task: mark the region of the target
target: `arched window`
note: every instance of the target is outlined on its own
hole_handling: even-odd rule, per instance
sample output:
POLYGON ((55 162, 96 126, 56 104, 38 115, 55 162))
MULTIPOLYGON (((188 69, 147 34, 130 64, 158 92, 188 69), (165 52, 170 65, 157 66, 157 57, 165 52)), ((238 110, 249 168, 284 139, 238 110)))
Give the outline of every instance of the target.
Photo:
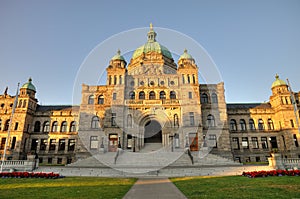
POLYGON ((218 103, 218 99, 217 94, 213 93, 211 96, 212 103, 218 103))
POLYGON ((139 92, 139 99, 145 99, 145 93, 146 92, 143 91, 139 92))
POLYGON ((58 122, 56 121, 55 120, 52 124, 52 128, 51 132, 57 132, 58 130, 58 122))
POLYGON ((204 104, 208 103, 208 95, 206 93, 202 93, 201 96, 201 103, 205 103, 204 104))
POLYGON ((94 104, 94 96, 92 95, 90 95, 88 99, 88 104, 94 104))
POLYGON ((236 131, 237 129, 237 127, 236 120, 232 119, 230 121, 230 130, 232 131, 236 131))
POLYGON ((150 91, 149 95, 149 99, 152 100, 156 99, 155 98, 155 92, 154 91, 150 91))
POLYGON ((61 125, 61 132, 67 132, 67 122, 65 121, 63 121, 61 125))
POLYGON ((166 99, 166 93, 163 91, 161 91, 160 94, 160 99, 166 99))
POLYGON ((190 75, 187 75, 187 79, 189 84, 191 83, 190 79, 190 75))
POLYGON ((34 132, 40 132, 41 125, 40 121, 36 121, 34 125, 34 132))
POLYGON ((258 122, 258 129, 260 130, 264 130, 264 123, 262 119, 259 119, 258 122))
POLYGON ((129 94, 129 98, 131 99, 135 99, 135 92, 133 91, 132 90, 129 94))
POLYGON ((22 100, 23 99, 19 100, 18 107, 19 108, 23 107, 22 106, 22 100))
POLYGON ((2 120, 0 118, 0 130, 2 130, 2 120))
POLYGON ((193 80, 193 84, 195 84, 196 83, 195 76, 196 75, 192 75, 193 80))
POLYGON ((96 116, 95 115, 92 119, 91 126, 91 128, 96 129, 100 127, 100 122, 98 117, 96 116))
POLYGON ((10 120, 6 120, 4 127, 4 131, 7 131, 9 128, 10 120))
POLYGON ((70 125, 70 132, 76 132, 76 121, 72 121, 70 125))
POLYGON ((245 131, 246 129, 246 123, 244 119, 240 119, 240 125, 241 131, 245 131))
POLYGON ((179 127, 179 122, 178 115, 176 114, 174 114, 174 127, 179 127))
POLYGON ((214 127, 215 125, 215 119, 213 115, 209 114, 207 117, 207 126, 210 127, 214 127))
POLYGON ((128 128, 132 128, 132 116, 130 113, 127 117, 127 126, 128 128))
POLYGON ((174 91, 170 91, 170 99, 176 99, 176 92, 174 91))
POLYGON ((24 100, 22 106, 24 108, 26 108, 27 102, 27 100, 24 100))
POLYGON ((270 130, 274 130, 274 125, 272 119, 268 119, 268 129, 270 130))
POLYGON ((98 98, 98 104, 104 104, 104 96, 102 95, 101 94, 98 98))
POLYGON ((49 132, 50 130, 50 122, 49 121, 45 121, 43 125, 43 132, 49 132))
POLYGON ((255 130, 255 124, 253 119, 249 119, 249 129, 251 130, 255 130))

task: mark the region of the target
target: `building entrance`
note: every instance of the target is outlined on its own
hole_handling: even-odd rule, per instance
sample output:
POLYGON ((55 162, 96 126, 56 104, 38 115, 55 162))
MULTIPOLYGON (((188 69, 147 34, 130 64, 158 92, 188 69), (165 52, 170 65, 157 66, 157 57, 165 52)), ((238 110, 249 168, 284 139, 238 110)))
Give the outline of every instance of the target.
POLYGON ((145 125, 144 130, 144 143, 162 143, 162 128, 158 121, 153 120, 149 120, 145 125))

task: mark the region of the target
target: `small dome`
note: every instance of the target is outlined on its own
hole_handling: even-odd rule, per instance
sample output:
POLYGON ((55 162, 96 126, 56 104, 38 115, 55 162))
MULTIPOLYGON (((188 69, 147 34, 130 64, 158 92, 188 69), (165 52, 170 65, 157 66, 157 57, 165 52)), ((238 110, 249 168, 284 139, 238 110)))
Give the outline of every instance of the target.
POLYGON ((193 57, 189 54, 188 53, 187 49, 185 49, 183 54, 180 56, 179 60, 182 59, 188 59, 193 60, 193 57))
POLYGON ((153 27, 151 23, 150 25, 150 29, 147 35, 148 35, 148 39, 147 43, 137 48, 133 54, 132 59, 138 57, 144 53, 153 52, 161 53, 162 54, 170 59, 173 59, 171 53, 167 48, 156 41, 156 33, 153 29, 153 27))
POLYGON ((121 52, 122 51, 118 50, 116 55, 111 58, 111 60, 120 60, 125 61, 124 57, 121 55, 121 52))
POLYGON ((36 88, 35 87, 32 83, 32 79, 30 77, 28 81, 28 82, 22 85, 24 86, 20 87, 23 88, 31 90, 35 92, 36 92, 36 88))
POLYGON ((279 75, 276 74, 275 78, 277 79, 272 83, 272 88, 278 86, 286 85, 285 86, 287 85, 285 81, 281 79, 279 79, 279 75))

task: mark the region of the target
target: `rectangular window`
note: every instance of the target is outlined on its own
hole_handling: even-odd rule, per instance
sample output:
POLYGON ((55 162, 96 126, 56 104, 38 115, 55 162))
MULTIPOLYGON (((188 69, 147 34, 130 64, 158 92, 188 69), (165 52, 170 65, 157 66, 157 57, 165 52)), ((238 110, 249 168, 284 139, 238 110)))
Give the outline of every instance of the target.
POLYGON ((72 158, 67 158, 67 164, 71 164, 72 162, 72 158))
POLYGON ((15 149, 16 141, 16 137, 14 137, 12 138, 11 149, 15 149))
POLYGON ((46 149, 47 143, 47 139, 41 139, 41 143, 40 148, 41 151, 45 151, 46 149))
POLYGON ((257 137, 253 137, 251 138, 252 144, 252 148, 254 149, 258 149, 259 148, 258 143, 258 138, 257 137))
MULTIPOLYGON (((51 139, 50 142, 49 149, 50 151, 54 151, 56 147, 56 140, 55 139, 51 139)), ((51 159, 51 161, 52 161, 52 160, 51 159)))
POLYGON ((48 164, 52 164, 52 158, 50 156, 48 159, 48 164))
POLYGON ((60 151, 64 151, 65 149, 65 139, 59 139, 59 146, 58 150, 60 151))
POLYGON ((111 122, 111 126, 116 126, 116 113, 112 113, 111 122))
POLYGON ((15 131, 18 130, 18 122, 15 123, 15 128, 14 129, 15 131))
POLYGON ((291 126, 293 128, 294 128, 294 124, 293 120, 290 120, 291 126))
POLYGON ((217 148, 217 139, 215 134, 210 134, 208 139, 209 141, 209 146, 214 147, 212 148, 217 148))
POLYGON ((38 143, 38 139, 32 139, 31 148, 31 150, 37 150, 38 143))
POLYGON ((247 137, 243 137, 242 140, 242 145, 243 149, 249 149, 248 137, 247 139, 247 137))
POLYGON ((57 164, 62 164, 62 158, 57 158, 57 164))
POLYGON ((268 146, 267 137, 261 137, 262 148, 264 149, 268 149, 268 146))
POLYGON ((40 164, 43 163, 43 158, 41 157, 40 156, 39 161, 40 164))
POLYGON ((68 142, 68 151, 74 151, 75 149, 75 139, 69 139, 68 142))
POLYGON ((182 76, 182 81, 184 85, 185 83, 185 78, 183 74, 182 76))
POLYGON ((233 137, 232 140, 232 145, 233 149, 238 150, 240 149, 239 142, 239 138, 237 137, 233 137))
POLYGON ((190 126, 194 126, 195 122, 194 124, 194 112, 189 112, 190 126))
POLYGON ((295 134, 293 134, 294 143, 296 147, 300 147, 299 146, 297 138, 297 135, 295 134))
POLYGON ((189 99, 192 99, 192 92, 188 92, 189 99))
POLYGON ((6 138, 2 138, 1 141, 1 143, 0 150, 4 150, 6 141, 6 138))
POLYGON ((117 96, 117 93, 113 93, 113 100, 116 100, 117 96))
POLYGON ((98 136, 91 136, 90 139, 90 148, 93 149, 98 149, 98 136))

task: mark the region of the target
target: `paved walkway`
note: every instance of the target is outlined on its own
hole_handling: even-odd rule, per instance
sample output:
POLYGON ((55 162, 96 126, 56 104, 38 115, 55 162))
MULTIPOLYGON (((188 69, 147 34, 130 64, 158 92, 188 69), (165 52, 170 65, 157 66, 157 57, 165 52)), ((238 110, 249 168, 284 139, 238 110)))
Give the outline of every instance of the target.
POLYGON ((167 178, 141 178, 137 180, 137 181, 124 197, 123 199, 186 199, 186 198, 178 188, 167 178))

